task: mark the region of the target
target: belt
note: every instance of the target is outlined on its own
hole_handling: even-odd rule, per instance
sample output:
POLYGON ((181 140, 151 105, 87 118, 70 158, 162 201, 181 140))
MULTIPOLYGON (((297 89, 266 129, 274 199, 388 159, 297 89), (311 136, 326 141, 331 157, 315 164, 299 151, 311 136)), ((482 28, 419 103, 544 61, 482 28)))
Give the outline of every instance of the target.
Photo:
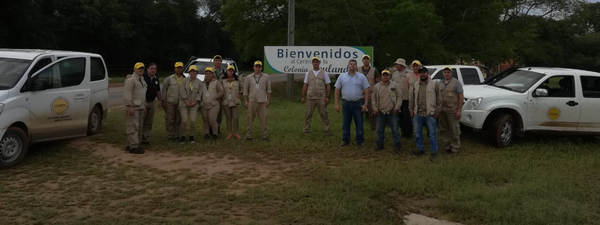
POLYGON ((364 101, 363 98, 361 98, 357 100, 349 100, 343 99, 343 101, 350 102, 363 102, 364 101))

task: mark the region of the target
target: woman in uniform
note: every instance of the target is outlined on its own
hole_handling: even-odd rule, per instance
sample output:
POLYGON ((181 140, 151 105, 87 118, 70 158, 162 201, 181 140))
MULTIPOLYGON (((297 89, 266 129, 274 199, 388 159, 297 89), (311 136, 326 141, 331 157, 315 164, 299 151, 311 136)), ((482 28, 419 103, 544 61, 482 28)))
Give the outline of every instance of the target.
POLYGON ((196 78, 197 76, 197 67, 193 65, 189 67, 189 77, 183 79, 182 84, 180 87, 180 100, 178 105, 181 117, 180 140, 180 144, 184 144, 186 131, 188 125, 189 123, 189 139, 190 143, 195 143, 194 137, 196 122, 197 112, 201 102, 202 98, 202 82, 196 78))
POLYGON ((216 131, 218 128, 217 117, 219 112, 220 106, 220 101, 224 93, 222 84, 218 80, 214 78, 214 69, 211 67, 206 67, 205 72, 205 79, 202 83, 202 99, 201 103, 204 126, 205 139, 217 139, 217 134, 210 135, 210 130, 216 131))
POLYGON ((228 132, 228 135, 226 139, 231 139, 234 135, 237 139, 241 139, 239 132, 239 107, 241 102, 240 100, 242 93, 242 87, 235 72, 235 67, 232 65, 228 65, 226 72, 226 77, 222 81, 223 88, 225 89, 222 105, 222 109, 225 114, 228 132))

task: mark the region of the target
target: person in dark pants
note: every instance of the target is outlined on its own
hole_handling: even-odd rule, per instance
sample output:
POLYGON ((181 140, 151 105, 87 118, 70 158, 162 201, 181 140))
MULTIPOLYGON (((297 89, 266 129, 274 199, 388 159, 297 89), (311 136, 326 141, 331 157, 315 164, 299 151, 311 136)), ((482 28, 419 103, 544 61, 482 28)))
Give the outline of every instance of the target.
POLYGON ((364 137, 363 118, 362 113, 367 111, 367 102, 370 98, 369 87, 369 83, 366 77, 357 71, 357 64, 355 60, 350 60, 348 67, 348 72, 340 75, 335 85, 335 109, 339 114, 340 110, 339 102, 340 92, 342 93, 343 121, 343 141, 338 147, 344 147, 349 145, 350 141, 350 128, 353 117, 356 128, 356 141, 359 147, 363 149, 364 137), (363 96, 363 91, 364 93, 364 99, 363 96))
POLYGON ((143 75, 143 77, 147 85, 146 98, 146 114, 144 118, 143 125, 142 144, 145 145, 150 144, 150 134, 152 130, 156 104, 160 109, 162 105, 161 100, 160 83, 159 79, 156 75, 157 71, 157 67, 155 63, 150 63, 147 69, 147 73, 143 75), (154 103, 158 100, 158 104, 154 103))
POLYGON ((401 58, 398 58, 395 63, 396 72, 393 73, 391 80, 399 85, 402 93, 402 106, 400 112, 398 113, 399 119, 399 125, 401 129, 402 136, 408 138, 412 138, 413 131, 412 126, 412 119, 411 119, 408 107, 410 87, 413 85, 408 82, 408 76, 413 75, 412 71, 408 70, 407 68, 405 59, 401 58))
POLYGON ((427 128, 427 133, 431 149, 431 155, 430 160, 433 161, 436 157, 438 148, 437 139, 437 120, 440 114, 441 110, 442 99, 439 88, 434 81, 430 79, 428 71, 426 67, 421 67, 417 70, 420 74, 419 81, 415 83, 409 94, 409 108, 411 117, 413 117, 416 140, 415 141, 418 149, 412 153, 415 155, 423 155, 425 151, 423 132, 423 128, 427 128))

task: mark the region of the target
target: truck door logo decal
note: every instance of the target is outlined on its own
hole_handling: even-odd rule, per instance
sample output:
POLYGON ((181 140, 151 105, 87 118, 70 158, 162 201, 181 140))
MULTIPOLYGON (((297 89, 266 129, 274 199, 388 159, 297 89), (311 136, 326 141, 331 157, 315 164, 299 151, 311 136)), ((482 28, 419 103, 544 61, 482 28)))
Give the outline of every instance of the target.
POLYGON ((558 119, 559 117, 560 119, 560 111, 557 107, 553 107, 548 110, 547 115, 548 119, 553 120, 553 121, 558 119))
POLYGON ((64 114, 64 113, 68 111, 69 107, 69 103, 67 99, 63 97, 56 97, 52 102, 50 107, 53 114, 58 115, 64 114))

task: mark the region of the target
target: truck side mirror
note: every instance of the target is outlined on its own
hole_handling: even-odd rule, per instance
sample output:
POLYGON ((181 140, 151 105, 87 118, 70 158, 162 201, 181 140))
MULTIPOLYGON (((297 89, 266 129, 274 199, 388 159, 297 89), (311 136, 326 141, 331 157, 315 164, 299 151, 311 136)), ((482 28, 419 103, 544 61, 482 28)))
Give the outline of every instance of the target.
POLYGON ((48 83, 46 79, 41 78, 37 78, 33 83, 31 90, 34 91, 39 91, 46 90, 47 83, 48 83))
POLYGON ((548 95, 548 91, 547 89, 539 88, 535 90, 534 97, 547 97, 548 95))

